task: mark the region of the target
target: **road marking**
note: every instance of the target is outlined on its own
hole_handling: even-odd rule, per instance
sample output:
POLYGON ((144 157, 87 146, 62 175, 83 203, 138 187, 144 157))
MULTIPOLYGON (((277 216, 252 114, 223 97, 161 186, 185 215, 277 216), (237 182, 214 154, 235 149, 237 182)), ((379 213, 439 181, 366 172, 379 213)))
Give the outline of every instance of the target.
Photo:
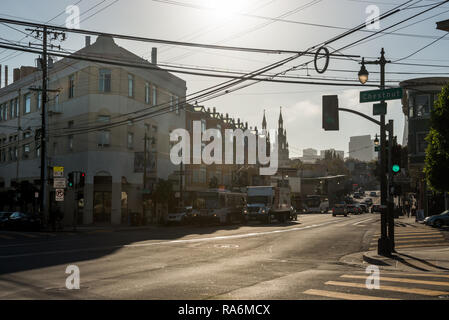
POLYGON ((352 225, 359 225, 359 224, 373 220, 375 218, 369 218, 355 223, 352 225))
MULTIPOLYGON (((430 296, 449 295, 449 292, 432 290, 416 288, 410 288, 391 286, 380 285, 379 289, 372 289, 374 292, 378 290, 390 291, 397 292, 414 294, 430 296)), ((355 283, 345 282, 333 281, 329 281, 324 284, 329 285, 340 286, 367 289, 365 283, 355 283)))
POLYGON ((400 245, 396 246, 395 244, 395 248, 403 248, 420 247, 434 247, 441 246, 448 247, 449 245, 449 243, 445 242, 447 243, 430 243, 418 244, 404 245, 400 245))
MULTIPOLYGON (((399 275, 397 272, 389 272, 383 271, 380 273, 385 274, 397 275, 406 276, 411 276, 424 277, 443 278, 449 278, 449 275, 447 274, 426 273, 402 273, 402 271, 399 275)), ((364 271, 357 271, 355 272, 362 273, 367 273, 364 271)))
POLYGON ((183 243, 190 243, 222 240, 247 238, 273 234, 283 233, 296 231, 300 231, 323 226, 338 223, 335 221, 330 221, 319 224, 315 224, 310 226, 298 227, 260 232, 247 233, 232 235, 201 238, 185 239, 165 241, 158 242, 142 243, 123 245, 108 246, 66 250, 60 250, 36 252, 12 255, 0 256, 0 259, 4 259, 22 257, 41 255, 46 255, 67 253, 82 252, 105 250, 124 248, 133 248, 160 245, 183 243))
MULTIPOLYGON (((449 282, 433 281, 404 278, 403 278, 382 277, 381 276, 380 281, 384 281, 395 282, 406 283, 423 284, 441 286, 449 286, 449 282)), ((366 279, 366 276, 350 275, 343 275, 340 277, 344 278, 361 279, 366 279)))
POLYGON ((388 298, 371 296, 365 295, 352 294, 337 292, 328 291, 322 290, 310 289, 306 291, 303 293, 310 295, 314 295, 318 296, 334 298, 338 299, 355 300, 400 300, 398 299, 388 298))

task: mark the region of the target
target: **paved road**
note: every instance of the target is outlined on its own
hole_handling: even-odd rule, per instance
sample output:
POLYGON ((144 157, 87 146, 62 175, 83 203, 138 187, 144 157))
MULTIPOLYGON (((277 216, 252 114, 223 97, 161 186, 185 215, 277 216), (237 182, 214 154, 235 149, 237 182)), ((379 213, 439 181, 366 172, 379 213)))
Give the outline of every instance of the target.
POLYGON ((366 289, 364 268, 343 264, 339 259, 346 255, 368 250, 379 228, 379 214, 371 214, 343 217, 333 217, 329 214, 301 215, 299 221, 286 224, 234 226, 224 228, 208 227, 176 227, 124 232, 96 232, 77 234, 37 235, 33 238, 1 232, 11 239, 0 239, 0 299, 23 298, 112 299, 351 299, 355 298, 440 299, 449 296, 449 273, 426 275, 381 275, 381 288, 375 291, 366 289), (77 265, 81 273, 81 290, 69 290, 65 289, 66 267, 71 264, 77 265))

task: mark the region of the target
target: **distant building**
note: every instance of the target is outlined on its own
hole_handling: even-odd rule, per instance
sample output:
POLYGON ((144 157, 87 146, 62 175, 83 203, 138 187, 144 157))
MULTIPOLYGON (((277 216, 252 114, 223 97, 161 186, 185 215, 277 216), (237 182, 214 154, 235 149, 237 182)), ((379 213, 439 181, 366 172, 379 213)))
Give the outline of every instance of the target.
POLYGON ((364 135, 362 136, 356 136, 350 137, 349 148, 349 158, 355 159, 366 162, 371 161, 375 158, 374 155, 374 144, 372 139, 370 135, 364 135))
POLYGON ((340 150, 336 150, 331 148, 332 149, 321 150, 320 153, 320 158, 322 159, 326 158, 325 157, 326 152, 336 153, 334 154, 339 158, 343 160, 344 158, 344 151, 340 150))
POLYGON ((316 149, 310 148, 306 148, 308 149, 303 149, 303 156, 299 158, 302 162, 307 163, 314 163, 321 158, 319 154, 318 156, 318 152, 316 149))

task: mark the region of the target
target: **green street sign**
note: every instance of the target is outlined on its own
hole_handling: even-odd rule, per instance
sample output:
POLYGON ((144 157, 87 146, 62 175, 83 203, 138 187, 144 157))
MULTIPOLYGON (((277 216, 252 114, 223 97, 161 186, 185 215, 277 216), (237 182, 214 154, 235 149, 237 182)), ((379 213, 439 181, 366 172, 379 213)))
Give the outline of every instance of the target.
POLYGON ((387 103, 380 103, 376 104, 373 104, 373 115, 386 115, 387 111, 387 103))
POLYGON ((390 88, 392 89, 376 90, 364 91, 360 92, 360 103, 371 102, 373 102, 385 100, 392 100, 401 99, 402 97, 403 92, 402 88, 390 88))

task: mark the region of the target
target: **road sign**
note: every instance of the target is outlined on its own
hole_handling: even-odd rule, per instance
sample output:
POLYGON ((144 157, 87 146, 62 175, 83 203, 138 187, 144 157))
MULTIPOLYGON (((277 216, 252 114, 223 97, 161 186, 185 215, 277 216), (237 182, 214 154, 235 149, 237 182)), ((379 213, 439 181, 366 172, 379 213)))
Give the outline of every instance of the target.
POLYGON ((63 177, 64 173, 64 167, 53 167, 53 177, 63 177))
POLYGON ((53 187, 57 189, 61 189, 66 188, 66 179, 64 178, 54 178, 54 180, 53 187))
POLYGON ((385 115, 387 112, 387 103, 380 103, 376 104, 373 104, 373 115, 385 115))
POLYGON ((55 194, 55 201, 64 201, 64 189, 56 189, 55 194))
POLYGON ((360 103, 370 102, 374 102, 384 100, 392 100, 401 99, 403 94, 403 92, 402 88, 391 88, 389 89, 364 91, 360 92, 360 103))

